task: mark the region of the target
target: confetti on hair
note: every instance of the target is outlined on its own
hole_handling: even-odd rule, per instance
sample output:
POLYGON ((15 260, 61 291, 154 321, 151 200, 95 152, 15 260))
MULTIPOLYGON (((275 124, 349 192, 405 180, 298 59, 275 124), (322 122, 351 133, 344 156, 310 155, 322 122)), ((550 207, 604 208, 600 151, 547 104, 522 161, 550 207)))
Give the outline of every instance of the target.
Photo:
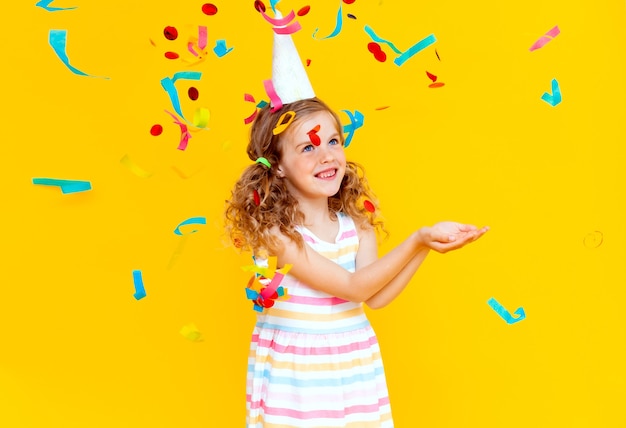
POLYGON ((532 51, 536 50, 542 47, 549 42, 554 38, 560 34, 560 30, 558 26, 555 26, 547 32, 534 43, 528 50, 532 51))
POLYGON ((292 123, 295 118, 296 114, 294 111, 287 111, 281 115, 276 125, 272 131, 273 135, 278 135, 285 131, 290 124, 292 123))
POLYGON ((366 210, 371 213, 373 213, 375 212, 375 208, 374 204, 370 201, 368 200, 364 200, 363 203, 365 210, 366 210))
MULTIPOLYGON (((342 28, 343 21, 342 14, 342 5, 340 4, 336 20, 336 24, 335 28, 332 33, 327 36, 323 37, 317 40, 321 40, 331 38, 337 36, 340 32, 342 28)), ((320 28, 316 28, 312 36, 315 40, 316 37, 315 37, 319 29, 320 28)))
POLYGON ((36 7, 40 7, 48 11, 49 12, 53 12, 60 11, 77 9, 77 7, 54 7, 48 6, 55 0, 39 0, 35 5, 36 7))
POLYGON ((254 202, 256 206, 260 206, 261 201, 260 196, 257 190, 255 188, 253 191, 253 196, 254 202))

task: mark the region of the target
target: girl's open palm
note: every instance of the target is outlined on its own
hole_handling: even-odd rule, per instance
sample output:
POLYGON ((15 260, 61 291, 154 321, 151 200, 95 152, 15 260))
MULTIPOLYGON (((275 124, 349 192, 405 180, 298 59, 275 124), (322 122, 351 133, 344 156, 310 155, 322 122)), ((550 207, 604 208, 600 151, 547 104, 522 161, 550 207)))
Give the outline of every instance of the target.
POLYGON ((444 221, 436 224, 431 227, 423 227, 420 232, 424 245, 431 249, 441 253, 445 253, 462 247, 469 243, 473 242, 478 239, 490 229, 487 227, 477 228, 477 226, 448 221, 444 221))

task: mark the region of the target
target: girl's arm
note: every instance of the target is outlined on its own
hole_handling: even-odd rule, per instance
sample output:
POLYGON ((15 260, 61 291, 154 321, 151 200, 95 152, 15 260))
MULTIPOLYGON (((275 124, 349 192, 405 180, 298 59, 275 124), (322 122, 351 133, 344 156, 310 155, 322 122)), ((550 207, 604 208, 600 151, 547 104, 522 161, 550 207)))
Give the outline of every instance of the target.
MULTIPOLYGON (((372 309, 379 309, 385 306, 395 299, 405 288, 420 266, 426 257, 430 249, 426 246, 416 252, 409 262, 403 267, 399 273, 380 290, 364 302, 372 309)), ((373 262, 378 259, 378 246, 375 233, 373 229, 361 230, 359 234, 359 249, 356 260, 356 267, 359 269, 373 262)))
MULTIPOLYGON (((459 248, 481 236, 487 229, 478 230, 473 226, 467 226, 449 222, 437 224, 431 228, 423 228, 411 234, 408 238, 382 257, 365 264, 352 273, 319 254, 306 244, 301 248, 287 237, 279 235, 282 244, 276 253, 279 265, 292 264, 290 274, 313 288, 344 299, 357 302, 367 301, 395 278, 398 277, 397 284, 404 282, 404 287, 421 262, 417 263, 413 259, 420 252, 426 252, 429 247, 441 252, 459 248), (406 268, 406 274, 399 275, 406 268)), ((357 254, 357 264, 361 260, 357 254)))

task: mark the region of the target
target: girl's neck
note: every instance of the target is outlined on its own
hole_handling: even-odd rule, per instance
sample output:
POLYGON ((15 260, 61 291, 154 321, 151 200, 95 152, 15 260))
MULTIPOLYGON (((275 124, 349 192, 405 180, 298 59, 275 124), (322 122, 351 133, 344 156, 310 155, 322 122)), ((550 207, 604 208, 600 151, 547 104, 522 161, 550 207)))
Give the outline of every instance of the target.
POLYGON ((327 199, 322 201, 299 201, 298 205, 298 209, 304 216, 304 222, 303 226, 309 227, 322 226, 330 224, 335 220, 330 213, 327 199))

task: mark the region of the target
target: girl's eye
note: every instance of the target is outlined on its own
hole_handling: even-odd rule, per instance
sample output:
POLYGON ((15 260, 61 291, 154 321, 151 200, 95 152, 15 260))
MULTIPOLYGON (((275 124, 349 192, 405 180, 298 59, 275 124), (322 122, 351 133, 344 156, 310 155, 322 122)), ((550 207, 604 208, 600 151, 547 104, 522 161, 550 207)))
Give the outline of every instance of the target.
POLYGON ((330 146, 331 145, 337 145, 342 143, 338 140, 334 138, 329 141, 330 146))
POLYGON ((303 152, 308 152, 314 149, 313 145, 309 144, 310 145, 306 145, 303 149, 303 152))

